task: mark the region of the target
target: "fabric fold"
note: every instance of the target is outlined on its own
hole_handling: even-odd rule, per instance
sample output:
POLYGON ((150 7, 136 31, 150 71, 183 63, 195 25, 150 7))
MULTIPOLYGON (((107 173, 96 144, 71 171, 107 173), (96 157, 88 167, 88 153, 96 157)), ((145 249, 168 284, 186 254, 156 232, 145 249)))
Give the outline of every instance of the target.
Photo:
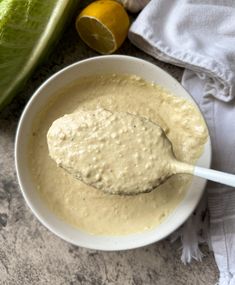
POLYGON ((213 92, 213 95, 219 99, 228 102, 234 98, 235 75, 234 74, 235 67, 234 52, 233 47, 235 43, 235 32, 233 28, 235 21, 235 3, 232 1, 226 1, 216 0, 212 1, 204 0, 197 1, 183 0, 179 1, 175 0, 170 1, 156 0, 152 0, 139 15, 137 19, 132 25, 129 34, 129 38, 131 42, 147 53, 159 59, 187 68, 196 72, 204 72, 210 79, 210 85, 220 92, 213 92))

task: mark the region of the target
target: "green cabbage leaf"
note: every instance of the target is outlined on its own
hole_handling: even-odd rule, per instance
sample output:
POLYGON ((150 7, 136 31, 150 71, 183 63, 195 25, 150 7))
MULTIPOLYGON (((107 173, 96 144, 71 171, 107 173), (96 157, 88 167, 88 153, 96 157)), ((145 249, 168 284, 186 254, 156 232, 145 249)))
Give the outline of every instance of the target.
POLYGON ((75 11, 79 0, 0 0, 0 110, 9 102, 25 83, 32 73, 35 68, 45 57, 58 39, 66 23, 75 11))

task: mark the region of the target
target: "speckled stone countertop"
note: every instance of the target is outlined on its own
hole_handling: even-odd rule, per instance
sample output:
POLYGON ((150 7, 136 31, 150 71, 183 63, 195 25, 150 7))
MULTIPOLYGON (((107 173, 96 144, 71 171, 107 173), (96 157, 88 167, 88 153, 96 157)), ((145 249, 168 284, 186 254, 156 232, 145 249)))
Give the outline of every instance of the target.
MULTIPOLYGON (((14 138, 18 121, 22 111, 27 101, 40 84, 51 75, 66 66, 80 60, 97 55, 97 54, 86 47, 79 39, 72 24, 65 32, 63 37, 46 63, 37 69, 33 76, 22 91, 14 100, 0 115, 0 285, 41 285, 50 284, 57 285, 68 284, 72 285, 79 284, 85 285, 116 284, 124 285, 128 284, 145 285, 151 284, 168 285, 177 284, 198 285, 203 284, 214 285, 218 275, 212 252, 211 254, 206 246, 201 249, 205 255, 203 262, 194 262, 186 266, 180 262, 180 242, 172 243, 167 240, 139 249, 120 252, 102 252, 76 247, 58 238, 39 223, 26 205, 21 194, 16 178, 14 163, 14 138)), ((180 80, 182 73, 182 69, 160 62, 145 54, 130 44, 127 40, 117 53, 139 57, 158 65, 180 80)))

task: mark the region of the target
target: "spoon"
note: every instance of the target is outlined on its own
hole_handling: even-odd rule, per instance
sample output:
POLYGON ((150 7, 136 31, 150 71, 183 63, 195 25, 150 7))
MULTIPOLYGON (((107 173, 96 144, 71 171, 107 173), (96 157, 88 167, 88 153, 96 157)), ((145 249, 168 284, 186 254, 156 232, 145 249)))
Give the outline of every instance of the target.
POLYGON ((87 111, 79 111, 62 117, 54 121, 48 132, 47 137, 49 153, 58 166, 63 168, 77 179, 95 188, 111 194, 117 194, 128 195, 149 192, 153 190, 163 183, 170 177, 178 173, 195 175, 210 180, 231 186, 235 186, 235 175, 196 166, 177 160, 174 153, 172 145, 164 131, 161 127, 145 118, 131 114, 122 112, 112 112, 102 109, 87 111))

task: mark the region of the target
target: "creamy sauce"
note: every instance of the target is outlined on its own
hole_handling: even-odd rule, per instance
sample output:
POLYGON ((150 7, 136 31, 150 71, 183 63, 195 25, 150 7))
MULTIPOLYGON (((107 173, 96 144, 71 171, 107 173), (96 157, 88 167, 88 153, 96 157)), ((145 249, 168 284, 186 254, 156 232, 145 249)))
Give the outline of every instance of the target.
POLYGON ((29 147, 29 159, 35 183, 42 198, 56 215, 68 223, 92 234, 105 235, 122 235, 139 232, 153 228, 163 221, 176 207, 184 197, 191 179, 190 175, 175 175, 152 192, 133 196, 121 196, 107 194, 81 182, 56 165, 49 155, 47 143, 47 132, 54 121, 65 114, 102 108, 115 112, 126 112, 146 118, 159 125, 166 133, 172 144, 176 158, 182 161, 192 163, 200 156, 207 138, 207 130, 203 120, 196 107, 184 99, 173 96, 163 88, 143 80, 135 76, 126 76, 109 75, 85 78, 61 91, 39 115, 34 124, 31 141, 29 147))
POLYGON ((112 112, 102 109, 87 111, 78 111, 60 118, 53 123, 48 132, 47 137, 50 156, 56 161, 57 165, 65 169, 75 177, 85 183, 103 191, 114 194, 135 194, 143 192, 148 192, 158 186, 174 173, 175 166, 174 162, 175 158, 172 150, 172 146, 162 129, 157 125, 145 118, 122 112, 112 112))

